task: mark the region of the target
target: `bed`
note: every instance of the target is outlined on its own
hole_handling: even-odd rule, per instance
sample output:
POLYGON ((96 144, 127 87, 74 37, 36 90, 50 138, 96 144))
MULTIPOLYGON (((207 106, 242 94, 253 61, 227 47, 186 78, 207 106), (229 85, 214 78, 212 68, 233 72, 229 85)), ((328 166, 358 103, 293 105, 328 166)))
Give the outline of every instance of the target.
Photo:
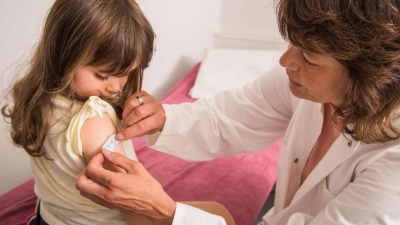
MULTIPOLYGON (((264 204, 275 182, 277 160, 280 143, 279 141, 265 149, 255 153, 240 154, 235 156, 222 158, 200 163, 186 162, 177 158, 148 148, 143 137, 132 139, 138 159, 161 184, 166 192, 176 201, 216 201, 226 206, 233 216, 237 225, 253 225, 256 218, 264 204)), ((34 210, 36 199, 33 189, 34 181, 30 179, 0 197, 0 220, 2 224, 26 224, 26 218, 32 214, 34 210)), ((188 96, 188 92, 195 82, 200 66, 199 62, 162 98, 162 103, 173 104, 196 101, 188 96)))

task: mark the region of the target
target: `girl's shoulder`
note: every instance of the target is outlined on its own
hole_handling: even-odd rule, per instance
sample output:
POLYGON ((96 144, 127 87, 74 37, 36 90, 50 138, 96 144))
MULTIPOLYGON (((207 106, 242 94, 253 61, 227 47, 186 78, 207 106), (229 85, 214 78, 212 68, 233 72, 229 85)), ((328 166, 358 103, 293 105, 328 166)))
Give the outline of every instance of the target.
POLYGON ((56 94, 52 96, 51 101, 51 106, 50 110, 46 113, 46 118, 50 121, 48 121, 51 125, 52 126, 61 122, 66 123, 70 121, 72 117, 78 113, 81 108, 83 104, 82 102, 74 101, 60 94, 56 94))
POLYGON ((55 94, 52 99, 53 108, 56 110, 67 112, 70 114, 74 114, 78 112, 80 110, 84 103, 77 101, 71 99, 67 97, 60 94, 55 94))
POLYGON ((70 122, 66 135, 67 140, 71 143, 72 147, 79 155, 83 155, 83 148, 82 144, 87 144, 96 145, 103 144, 107 137, 114 133, 119 129, 123 128, 122 122, 118 118, 113 107, 108 103, 100 98, 96 96, 91 96, 87 101, 83 103, 79 111, 73 117, 70 122))
POLYGON ((83 113, 87 115, 85 117, 89 119, 95 117, 97 114, 100 118, 104 118, 104 113, 106 113, 111 120, 112 120, 115 125, 117 125, 119 120, 115 111, 113 107, 107 102, 101 99, 100 97, 96 96, 91 96, 84 104, 81 109, 81 113, 83 113))
POLYGON ((97 96, 92 96, 87 99, 85 103, 77 100, 74 100, 60 94, 56 94, 52 99, 53 107, 55 111, 68 113, 69 115, 73 115, 76 117, 80 117, 85 119, 83 120, 89 119, 97 115, 101 118, 103 118, 103 113, 107 113, 113 120, 118 118, 113 107, 107 102, 103 100, 97 96))

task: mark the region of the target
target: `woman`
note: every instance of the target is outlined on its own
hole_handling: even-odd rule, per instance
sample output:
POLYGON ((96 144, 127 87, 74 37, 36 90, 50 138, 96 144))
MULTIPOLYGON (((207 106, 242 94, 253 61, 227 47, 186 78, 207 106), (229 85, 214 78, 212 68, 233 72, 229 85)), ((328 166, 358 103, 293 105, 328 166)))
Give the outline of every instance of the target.
MULTIPOLYGON (((254 82, 246 85, 241 90, 230 90, 219 94, 210 101, 201 98, 197 102, 177 105, 162 105, 143 91, 126 101, 123 116, 126 128, 118 136, 121 140, 150 133, 147 139, 149 146, 187 160, 205 160, 247 151, 251 149, 262 149, 283 137, 278 164, 275 206, 265 215, 261 224, 400 224, 400 196, 400 143, 399 139, 400 77, 400 2, 392 0, 353 0, 280 0, 277 6, 277 16, 281 35, 290 43, 287 50, 280 59, 281 68, 276 68, 254 82), (135 96, 140 96, 145 104, 140 105, 135 96)), ((138 185, 149 177, 137 163, 131 162, 113 153, 109 154, 97 155, 96 161, 108 160, 131 171, 130 175, 114 177, 97 166, 95 159, 87 168, 76 185, 83 195, 110 208, 123 204, 126 210, 138 213, 141 208, 134 202, 125 202, 114 194, 120 191, 125 195, 141 199, 149 198, 157 203, 149 205, 156 208, 149 217, 160 217, 173 219, 175 224, 200 224, 209 215, 192 208, 185 208, 167 198, 162 189, 158 188, 157 197, 143 196, 139 190, 126 189, 122 186, 112 185, 122 181, 138 185), (103 198, 104 192, 109 198, 103 198)))

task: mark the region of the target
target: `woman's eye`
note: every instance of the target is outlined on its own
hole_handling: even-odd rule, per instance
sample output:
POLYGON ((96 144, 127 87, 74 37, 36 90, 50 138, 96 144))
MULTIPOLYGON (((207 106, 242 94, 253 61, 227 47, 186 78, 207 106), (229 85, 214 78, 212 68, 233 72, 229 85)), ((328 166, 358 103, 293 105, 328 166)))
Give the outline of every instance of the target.
POLYGON ((307 59, 303 54, 303 56, 304 62, 309 65, 312 66, 318 66, 318 65, 313 63, 308 60, 307 59))
POLYGON ((101 76, 100 74, 96 73, 95 74, 96 78, 98 78, 100 80, 104 81, 108 79, 108 77, 101 76))

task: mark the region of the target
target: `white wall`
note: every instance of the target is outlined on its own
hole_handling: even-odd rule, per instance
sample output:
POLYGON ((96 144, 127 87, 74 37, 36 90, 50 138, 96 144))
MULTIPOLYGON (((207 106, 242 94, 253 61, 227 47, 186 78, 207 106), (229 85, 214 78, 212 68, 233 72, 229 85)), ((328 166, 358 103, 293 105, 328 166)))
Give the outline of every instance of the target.
MULTIPOLYGON (((245 48, 268 49, 281 49, 285 46, 280 39, 276 27, 272 7, 272 0, 157 0, 137 0, 142 9, 152 24, 157 36, 156 41, 156 51, 149 68, 145 71, 143 88, 159 99, 182 77, 198 62, 202 60, 204 50, 211 48, 245 48)), ((22 59, 26 59, 38 39, 45 15, 53 0, 0 0, 0 62, 1 84, 3 88, 12 77, 15 67, 22 59)), ((2 143, 0 153, 0 195, 31 177, 28 158, 25 152, 11 144, 8 132, 1 122, 0 127, 0 143, 2 143)))
POLYGON ((285 44, 280 35, 277 27, 274 0, 221 0, 220 19, 220 29, 215 34, 214 47, 219 48, 257 49, 274 50, 281 50, 286 48, 285 44))
MULTIPOLYGON (((4 88, 8 86, 8 82, 12 79, 16 66, 26 59, 39 37, 42 22, 47 11, 52 2, 51 0, 1 0, 0 5, 0 58, 1 90, 1 100, 4 96, 4 88)), ((9 132, 4 125, 4 119, 1 115, 0 128, 0 194, 21 183, 31 177, 29 159, 24 150, 16 147, 12 144, 9 132)))
POLYGON ((156 51, 150 66, 145 72, 144 77, 143 89, 160 98, 183 76, 197 63, 202 59, 205 48, 213 48, 213 35, 218 29, 220 1, 218 0, 137 0, 153 27, 157 35, 156 42, 156 51))

